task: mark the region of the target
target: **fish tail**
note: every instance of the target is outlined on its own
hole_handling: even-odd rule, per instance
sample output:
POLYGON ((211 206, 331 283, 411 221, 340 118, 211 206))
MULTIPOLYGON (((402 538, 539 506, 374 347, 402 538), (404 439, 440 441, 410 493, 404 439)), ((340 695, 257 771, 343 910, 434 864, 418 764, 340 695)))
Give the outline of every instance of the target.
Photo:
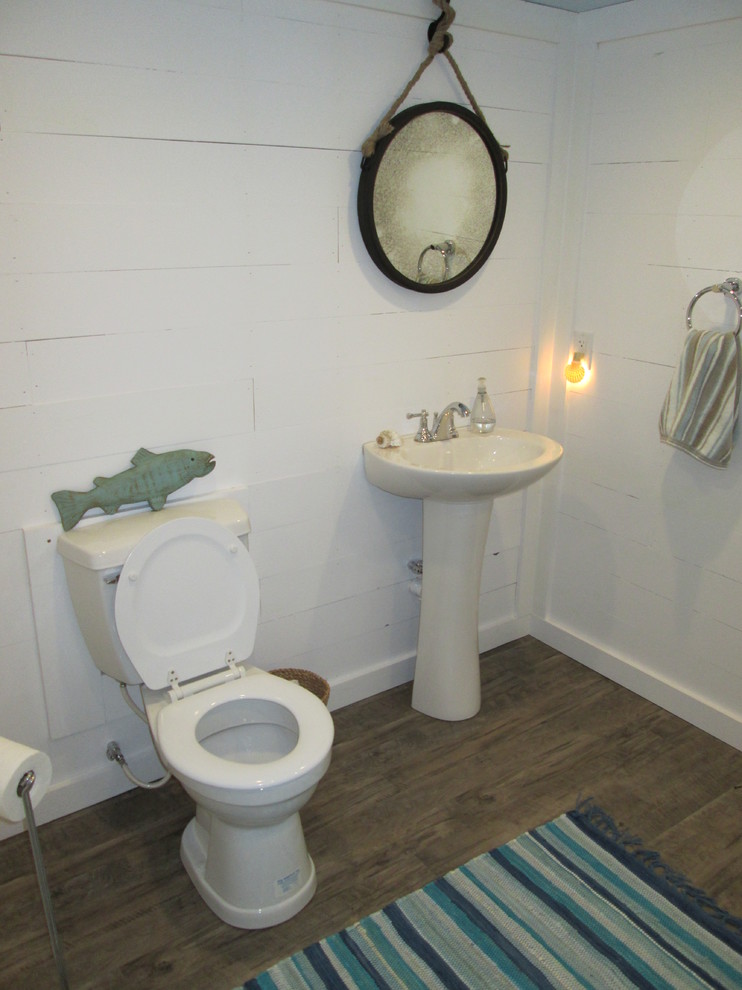
POLYGON ((72 529, 81 519, 91 506, 89 497, 90 493, 63 490, 52 493, 51 497, 57 507, 64 531, 72 529))

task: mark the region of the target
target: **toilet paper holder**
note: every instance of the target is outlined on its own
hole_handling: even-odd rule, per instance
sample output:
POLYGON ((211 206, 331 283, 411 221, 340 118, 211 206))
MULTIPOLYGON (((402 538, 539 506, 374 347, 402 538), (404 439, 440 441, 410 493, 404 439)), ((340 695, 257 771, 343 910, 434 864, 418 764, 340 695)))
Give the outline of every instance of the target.
POLYGON ((69 990, 69 985, 66 973, 62 949, 57 930, 49 887, 36 826, 30 794, 32 788, 36 780, 36 773, 31 769, 23 773, 18 783, 17 794, 22 801, 30 838, 34 862, 54 957, 57 968, 61 990, 69 990))

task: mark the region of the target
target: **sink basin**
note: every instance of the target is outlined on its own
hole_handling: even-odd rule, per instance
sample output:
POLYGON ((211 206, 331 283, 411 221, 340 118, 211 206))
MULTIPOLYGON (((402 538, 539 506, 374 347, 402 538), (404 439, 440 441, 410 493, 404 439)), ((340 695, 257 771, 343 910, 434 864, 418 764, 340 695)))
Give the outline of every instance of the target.
POLYGON ((525 431, 498 429, 488 435, 462 431, 457 439, 424 443, 415 442, 411 435, 403 437, 401 447, 380 448, 374 441, 363 446, 365 469, 368 480, 377 487, 391 494, 412 498, 435 498, 446 501, 467 501, 504 495, 528 486, 546 474, 561 458, 564 449, 559 443, 545 436, 525 431))
POLYGON ((478 613, 482 564, 494 499, 531 485, 556 465, 563 453, 562 445, 543 435, 518 430, 498 429, 484 436, 464 429, 456 439, 422 444, 405 435, 399 448, 380 448, 374 441, 363 445, 366 476, 373 485, 393 495, 423 500, 423 569, 420 619, 411 707, 432 717, 452 721, 473 717, 479 711, 481 700, 478 633, 478 613))

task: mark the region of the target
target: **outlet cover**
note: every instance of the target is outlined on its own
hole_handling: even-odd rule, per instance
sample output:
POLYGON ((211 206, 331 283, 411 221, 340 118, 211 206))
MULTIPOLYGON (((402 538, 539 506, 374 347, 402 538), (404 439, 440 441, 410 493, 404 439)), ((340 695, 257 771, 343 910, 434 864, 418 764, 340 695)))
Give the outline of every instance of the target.
POLYGON ((574 335, 572 343, 572 354, 581 353, 584 357, 585 364, 587 369, 591 370, 593 351, 593 333, 578 333, 574 335))

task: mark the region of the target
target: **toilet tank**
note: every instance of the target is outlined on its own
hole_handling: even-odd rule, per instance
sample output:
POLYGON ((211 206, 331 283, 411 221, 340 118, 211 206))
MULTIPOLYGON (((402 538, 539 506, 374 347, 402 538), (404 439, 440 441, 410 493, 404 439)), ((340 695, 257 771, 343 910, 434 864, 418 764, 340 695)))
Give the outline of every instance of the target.
POLYGON ((246 542, 250 527, 246 512, 237 500, 227 498, 179 503, 156 512, 126 513, 98 522, 84 524, 77 529, 64 533, 58 538, 57 549, 62 557, 68 586, 76 617, 92 659, 103 673, 125 684, 140 684, 141 679, 123 648, 116 629, 114 610, 118 577, 131 550, 150 531, 171 520, 186 517, 208 518, 230 530, 246 542))

